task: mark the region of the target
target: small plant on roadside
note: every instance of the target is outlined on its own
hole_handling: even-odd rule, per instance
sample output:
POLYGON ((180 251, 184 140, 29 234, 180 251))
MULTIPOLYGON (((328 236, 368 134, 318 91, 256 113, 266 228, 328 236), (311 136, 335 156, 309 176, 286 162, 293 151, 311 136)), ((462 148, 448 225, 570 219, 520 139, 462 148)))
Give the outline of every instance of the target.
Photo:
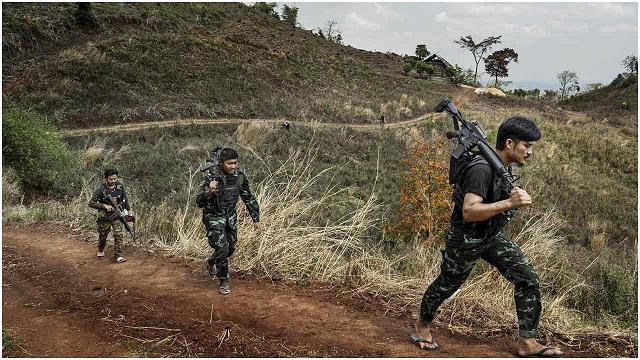
POLYGON ((2 333, 2 345, 3 357, 6 356, 3 352, 11 350, 14 348, 20 346, 20 342, 18 338, 12 334, 7 331, 6 332, 3 328, 2 333))

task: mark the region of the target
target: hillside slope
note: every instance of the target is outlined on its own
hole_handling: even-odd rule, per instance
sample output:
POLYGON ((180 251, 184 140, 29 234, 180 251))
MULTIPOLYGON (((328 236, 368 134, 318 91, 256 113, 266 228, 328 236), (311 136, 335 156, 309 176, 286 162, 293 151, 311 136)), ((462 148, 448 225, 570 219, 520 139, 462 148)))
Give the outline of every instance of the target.
POLYGON ((597 121, 608 123, 615 126, 628 126, 636 130, 638 122, 638 88, 637 75, 629 74, 625 76, 621 74, 610 84, 602 88, 577 95, 560 103, 560 105, 574 111, 582 111, 586 113, 593 119, 597 121))
POLYGON ((30 4, 3 4, 3 94, 5 98, 49 115, 60 127, 71 128, 185 117, 219 118, 224 117, 250 118, 265 117, 366 123, 377 121, 383 114, 388 121, 411 118, 426 113, 443 97, 452 95, 454 87, 446 84, 402 76, 402 59, 397 55, 368 52, 329 42, 305 30, 294 27, 240 3, 171 4, 167 3, 96 3, 92 4, 97 26, 82 27, 75 20, 76 5, 71 3, 30 4))

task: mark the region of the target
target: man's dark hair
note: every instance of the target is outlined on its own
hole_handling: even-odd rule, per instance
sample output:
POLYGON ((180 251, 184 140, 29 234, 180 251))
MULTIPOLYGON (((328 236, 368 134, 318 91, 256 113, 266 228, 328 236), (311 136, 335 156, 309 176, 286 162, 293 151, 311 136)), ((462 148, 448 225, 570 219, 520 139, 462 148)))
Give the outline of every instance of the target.
POLYGON ((504 121, 500 126, 498 130, 496 142, 496 149, 503 150, 507 139, 511 139, 515 142, 524 141, 538 141, 541 137, 541 132, 535 123, 531 120, 522 116, 514 116, 504 121))
POLYGON ((220 162, 224 162, 226 160, 237 159, 238 157, 238 155, 236 151, 232 148, 225 148, 221 151, 220 158, 220 162))
POLYGON ((119 174, 117 170, 115 169, 109 168, 104 171, 104 177, 106 178, 112 175, 117 175, 119 174))

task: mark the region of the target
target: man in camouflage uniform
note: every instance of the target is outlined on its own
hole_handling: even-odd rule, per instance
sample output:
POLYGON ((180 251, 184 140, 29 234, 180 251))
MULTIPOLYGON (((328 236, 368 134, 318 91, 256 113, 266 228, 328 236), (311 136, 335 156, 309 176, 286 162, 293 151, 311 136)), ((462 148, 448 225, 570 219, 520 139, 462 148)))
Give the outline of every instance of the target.
POLYGON ((129 201, 123 184, 118 179, 118 171, 114 169, 106 169, 104 173, 105 180, 95 191, 89 203, 89 207, 100 210, 97 219, 97 229, 99 234, 97 256, 101 260, 104 256, 104 250, 108 235, 113 229, 114 247, 114 259, 118 264, 127 261, 121 254, 121 245, 123 237, 123 223, 118 219, 108 220, 110 213, 114 208, 107 198, 109 195, 115 200, 116 204, 122 204, 122 208, 129 211, 129 201))
POLYGON ((197 199, 198 206, 203 208, 203 222, 207 231, 208 244, 214 249, 213 254, 204 262, 210 277, 217 277, 220 282, 219 292, 224 295, 230 293, 228 258, 234 253, 237 240, 236 219, 236 205, 239 198, 243 200, 253 221, 254 229, 260 232, 259 213, 259 206, 249 187, 249 182, 245 174, 237 168, 238 160, 237 152, 231 148, 223 148, 220 154, 220 163, 217 169, 211 170, 214 173, 218 170, 219 174, 209 174, 203 181, 197 199))
MULTIPOLYGON (((424 294, 421 304, 419 320, 415 324, 416 333, 410 337, 421 348, 434 351, 440 347, 430 334, 430 324, 433 320, 439 306, 456 292, 469 275, 476 262, 481 258, 497 268, 506 279, 515 285, 514 295, 519 327, 518 355, 523 356, 556 357, 564 355, 558 348, 545 347, 534 340, 538 334, 538 325, 542 308, 538 274, 529 263, 517 245, 500 232, 492 236, 488 233, 489 219, 507 210, 525 207, 532 203, 531 196, 524 190, 517 187, 512 191, 508 199, 498 200, 499 190, 492 169, 486 161, 478 159, 469 164, 455 186, 454 191, 454 207, 451 218, 451 229, 447 236, 440 273, 424 294)), ((497 154, 510 172, 512 163, 523 165, 532 153, 532 146, 542 136, 538 127, 528 118, 516 116, 508 119, 499 127, 496 144, 497 154)))

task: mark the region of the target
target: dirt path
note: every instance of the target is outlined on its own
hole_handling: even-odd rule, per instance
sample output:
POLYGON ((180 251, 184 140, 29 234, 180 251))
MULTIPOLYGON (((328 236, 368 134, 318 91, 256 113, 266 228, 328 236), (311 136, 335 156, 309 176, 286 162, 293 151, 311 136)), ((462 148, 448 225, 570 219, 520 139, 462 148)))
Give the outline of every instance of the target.
MULTIPOLYGON (((278 125, 282 124, 285 120, 283 119, 266 119, 258 118, 256 119, 179 119, 160 121, 114 125, 93 128, 66 130, 61 133, 66 136, 81 136, 96 132, 129 131, 136 131, 151 128, 162 128, 178 126, 195 125, 226 124, 251 122, 256 123, 264 123, 278 125)), ((308 126, 334 128, 348 127, 360 129, 373 129, 382 127, 387 128, 397 128, 412 125, 431 120, 435 117, 442 117, 446 114, 428 113, 415 118, 403 121, 380 124, 357 124, 335 123, 308 122, 287 120, 293 126, 308 126)), ((474 89, 461 87, 459 91, 453 97, 452 101, 458 108, 463 109, 467 102, 475 95, 474 89)))
POLYGON ((451 335, 449 331, 439 330, 435 334, 443 349, 435 354, 421 350, 407 341, 413 321, 405 316, 376 314, 374 300, 364 307, 348 297, 336 295, 334 289, 314 286, 303 288, 282 283, 278 284, 233 273, 232 292, 229 296, 218 295, 212 281, 205 276, 200 262, 163 257, 131 248, 126 249, 129 259, 124 265, 95 259, 95 245, 79 240, 69 228, 61 225, 3 225, 3 328, 21 341, 20 347, 12 347, 5 355, 13 356, 60 357, 194 356, 271 357, 512 357, 514 349, 511 343, 497 342, 486 344, 474 339, 451 335))

